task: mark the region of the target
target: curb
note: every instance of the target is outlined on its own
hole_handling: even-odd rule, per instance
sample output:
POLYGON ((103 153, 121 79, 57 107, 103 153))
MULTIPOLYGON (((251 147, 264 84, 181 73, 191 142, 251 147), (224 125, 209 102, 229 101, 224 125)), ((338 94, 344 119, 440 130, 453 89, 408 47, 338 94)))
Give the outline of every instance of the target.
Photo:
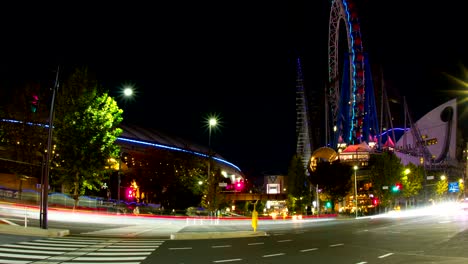
POLYGON ((267 232, 251 231, 232 231, 230 232, 184 232, 172 234, 170 235, 170 239, 173 240, 181 240, 202 239, 210 239, 233 238, 239 238, 252 237, 267 236, 267 232))
POLYGON ((1 224, 0 227, 0 233, 3 234, 22 235, 29 236, 52 237, 61 237, 66 236, 70 234, 69 230, 55 229, 44 229, 33 227, 25 227, 17 225, 9 225, 1 224))

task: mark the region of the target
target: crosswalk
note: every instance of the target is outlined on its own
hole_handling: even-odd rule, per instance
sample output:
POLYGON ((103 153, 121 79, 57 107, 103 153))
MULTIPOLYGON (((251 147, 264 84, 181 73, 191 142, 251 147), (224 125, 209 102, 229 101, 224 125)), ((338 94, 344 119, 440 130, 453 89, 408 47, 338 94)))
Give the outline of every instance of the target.
POLYGON ((40 264, 50 264, 54 263, 73 264, 89 264, 102 263, 125 264, 139 264, 149 256, 164 243, 164 240, 152 239, 133 239, 111 238, 99 238, 77 237, 65 237, 47 238, 30 241, 7 244, 0 245, 0 263, 5 264, 27 264, 31 263, 40 264))

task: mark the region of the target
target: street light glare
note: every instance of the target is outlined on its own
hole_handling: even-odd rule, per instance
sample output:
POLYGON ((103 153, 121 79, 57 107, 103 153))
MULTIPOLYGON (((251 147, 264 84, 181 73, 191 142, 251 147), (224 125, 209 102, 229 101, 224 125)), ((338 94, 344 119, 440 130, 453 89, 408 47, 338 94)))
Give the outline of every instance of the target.
POLYGON ((129 87, 125 87, 127 88, 124 88, 123 93, 125 97, 128 97, 133 95, 133 89, 129 87))
POLYGON ((212 127, 217 125, 217 119, 215 118, 210 118, 209 121, 209 126, 212 127))

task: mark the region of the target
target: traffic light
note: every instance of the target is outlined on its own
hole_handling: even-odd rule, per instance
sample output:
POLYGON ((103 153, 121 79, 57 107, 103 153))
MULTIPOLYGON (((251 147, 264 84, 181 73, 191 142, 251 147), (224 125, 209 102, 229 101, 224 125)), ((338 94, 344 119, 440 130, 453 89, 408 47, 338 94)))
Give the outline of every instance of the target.
POLYGON ((37 112, 37 111, 39 104, 39 97, 37 95, 33 94, 32 96, 31 105, 31 110, 33 113, 37 112))
POLYGON ((396 183, 392 188, 392 192, 398 192, 402 190, 402 184, 400 183, 396 183))
POLYGON ((378 205, 379 201, 378 198, 374 198, 372 201, 372 203, 374 206, 378 205))
POLYGON ((329 208, 331 208, 331 202, 329 201, 326 202, 326 207, 329 208))

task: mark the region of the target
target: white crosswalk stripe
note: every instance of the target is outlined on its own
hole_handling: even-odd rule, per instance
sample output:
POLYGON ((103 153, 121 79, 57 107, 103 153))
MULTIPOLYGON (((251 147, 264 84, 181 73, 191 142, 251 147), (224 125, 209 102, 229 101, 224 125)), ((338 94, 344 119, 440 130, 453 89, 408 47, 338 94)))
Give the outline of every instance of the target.
POLYGON ((45 263, 90 264, 103 263, 134 264, 138 264, 142 262, 164 243, 164 240, 156 239, 131 239, 109 238, 94 238, 72 237, 60 237, 58 238, 48 238, 10 244, 6 244, 0 245, 0 263, 11 264, 38 264, 45 263))

